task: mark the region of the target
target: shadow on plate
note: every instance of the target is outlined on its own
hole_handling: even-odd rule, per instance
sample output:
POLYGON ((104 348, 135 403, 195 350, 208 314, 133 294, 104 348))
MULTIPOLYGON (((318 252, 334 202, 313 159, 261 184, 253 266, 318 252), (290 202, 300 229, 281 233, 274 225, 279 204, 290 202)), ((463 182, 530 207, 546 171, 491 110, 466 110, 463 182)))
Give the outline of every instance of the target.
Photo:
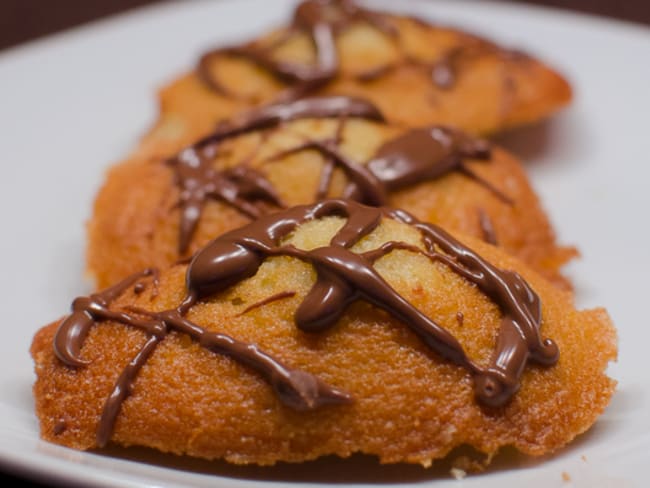
MULTIPOLYGON (((486 456, 467 446, 462 446, 454 450, 443 460, 434 463, 432 467, 426 469, 418 465, 400 464, 381 465, 375 456, 355 454, 345 460, 332 455, 312 461, 297 464, 289 463, 279 463, 273 466, 241 466, 233 465, 221 460, 210 461, 161 453, 152 449, 137 447, 124 448, 113 446, 93 452, 97 454, 111 456, 161 467, 188 471, 200 474, 204 474, 243 480, 293 482, 364 484, 414 483, 452 478, 451 470, 460 459, 478 466, 485 460, 486 456)), ((541 458, 531 458, 520 453, 513 448, 505 448, 493 459, 489 469, 484 473, 532 467, 542 462, 541 458)))
MULTIPOLYGON (((606 415, 601 418, 589 430, 572 441, 567 447, 556 453, 538 457, 527 456, 511 447, 504 448, 493 458, 488 468, 480 472, 471 472, 468 466, 480 467, 485 461, 485 455, 468 446, 462 446, 451 451, 445 459, 434 462, 433 466, 426 469, 418 465, 400 464, 381 465, 375 456, 356 454, 344 459, 334 456, 323 457, 316 460, 302 463, 278 463, 274 466, 241 466, 230 464, 222 460, 211 461, 189 457, 162 453, 153 449, 141 447, 123 447, 112 445, 104 449, 91 451, 94 455, 141 463, 154 467, 172 469, 200 475, 216 476, 233 480, 279 482, 283 483, 356 484, 412 484, 453 478, 451 469, 457 466, 468 470, 473 478, 512 471, 533 469, 560 458, 575 459, 581 458, 584 463, 588 462, 586 454, 594 444, 608 446, 608 442, 621 426, 616 417, 621 415, 626 416, 635 403, 630 400, 638 397, 639 391, 634 390, 617 393, 606 415)), ((62 447, 43 442, 42 449, 52 448, 59 455, 62 447)), ((69 449, 63 449, 67 457, 75 453, 82 459, 83 453, 69 449)))

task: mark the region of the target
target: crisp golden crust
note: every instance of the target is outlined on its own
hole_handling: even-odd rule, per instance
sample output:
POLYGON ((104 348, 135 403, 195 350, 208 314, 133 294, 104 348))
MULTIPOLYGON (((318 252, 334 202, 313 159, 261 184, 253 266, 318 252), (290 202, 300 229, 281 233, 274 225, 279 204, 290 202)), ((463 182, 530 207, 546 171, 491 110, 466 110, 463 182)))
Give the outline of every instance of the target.
MULTIPOLYGON (((149 446, 167 452, 212 459, 223 458, 234 463, 271 464, 281 460, 298 462, 329 454, 345 457, 357 451, 378 456, 382 462, 431 463, 459 445, 468 444, 487 454, 509 444, 531 456, 553 452, 590 427, 608 403, 616 383, 604 374, 608 363, 616 357, 616 334, 605 310, 575 311, 571 297, 496 248, 468 237, 461 240, 498 267, 519 271, 538 294, 542 304, 542 334, 553 339, 560 348, 560 361, 552 367, 529 365, 521 378, 521 389, 505 407, 496 410, 479 406, 474 397, 471 378, 466 370, 441 360, 404 326, 366 303, 352 304, 334 329, 314 335, 298 331, 293 322, 294 311, 314 282, 315 274, 309 265, 288 257, 269 258, 253 277, 193 307, 187 317, 205 328, 256 344, 285 363, 311 373, 354 396, 354 403, 299 413, 281 405, 269 386, 255 373, 229 359, 204 350, 185 335, 172 333, 161 343, 141 371, 117 419, 112 439, 116 444, 149 446), (276 293, 290 290, 297 294, 242 314, 248 306, 276 293)), ((80 354, 91 364, 76 370, 62 365, 53 353, 52 340, 58 324, 53 323, 37 332, 31 349, 36 365, 36 409, 44 439, 79 449, 94 448, 98 416, 121 370, 144 342, 144 333, 106 321, 92 328, 80 354)), ((375 268, 408 301, 453 333, 473 360, 483 365, 490 359, 501 316, 499 309, 474 286, 442 265, 408 251, 395 251, 376 262, 375 268), (456 319, 459 311, 465 316, 462 324, 456 319)), ((137 296, 129 290, 110 307, 115 310, 134 304, 154 311, 176 307, 184 297, 184 266, 176 266, 162 273, 157 296, 151 297, 151 288, 137 296)), ((390 239, 418 244, 420 235, 412 228, 387 219, 352 249, 359 252, 375 249, 390 239)), ((341 226, 341 218, 329 218, 300 226, 289 242, 304 250, 324 245, 341 226)))
MULTIPOLYGON (((408 18, 391 16, 390 20, 399 33, 393 37, 364 22, 353 22, 335 38, 340 62, 340 72, 334 80, 312 94, 339 94, 365 97, 382 109, 391 121, 411 127, 435 123, 452 125, 476 134, 486 134, 537 121, 550 115, 569 103, 572 95, 568 82, 550 67, 532 57, 505 50, 458 30, 424 24, 408 18), (459 50, 464 53, 449 64, 456 80, 443 88, 432 81, 431 70, 425 67, 442 60, 448 54, 459 50), (393 68, 370 80, 359 80, 358 75, 389 66, 393 68), (494 48, 476 48, 477 43, 494 48)), ((143 142, 145 148, 153 140, 178 149, 211 130, 216 123, 247 107, 270 101, 288 87, 265 69, 244 58, 223 54, 210 59, 208 70, 224 89, 221 93, 210 88, 196 72, 186 73, 160 90, 160 118, 143 142)), ((278 39, 285 38, 286 28, 263 36, 251 44, 260 47, 273 46, 273 60, 313 64, 315 57, 314 47, 305 34, 295 34, 277 45, 278 39)))
MULTIPOLYGON (((519 163, 503 150, 495 149, 491 161, 468 162, 471 169, 513 201, 512 205, 504 202, 493 192, 465 175, 454 173, 395 192, 389 199, 390 206, 404 209, 427 221, 480 238, 485 237, 480 214, 489 218, 500 246, 522 259, 560 286, 569 286, 558 270, 566 261, 575 256, 575 249, 557 246, 551 226, 519 163)), ((88 225, 88 268, 101 288, 149 265, 165 267, 179 259, 178 251, 180 212, 177 206, 180 191, 174 181, 173 170, 159 159, 148 161, 132 160, 112 168, 96 200, 93 215, 88 225)), ((300 152, 271 162, 269 158, 304 141, 304 137, 321 140, 334 137, 340 124, 337 120, 311 119, 288 123, 275 130, 246 135, 223 143, 214 165, 221 168, 235 166, 243 161, 264 173, 288 206, 314 201, 325 158, 313 150, 300 152)), ((345 121, 340 152, 360 164, 366 163, 383 143, 402 133, 405 129, 356 119, 345 121)), ((194 251, 215 237, 248 221, 247 217, 220 201, 208 200, 189 251, 194 251)), ((344 173, 338 168, 332 181, 330 196, 340 195, 345 185, 344 173)))

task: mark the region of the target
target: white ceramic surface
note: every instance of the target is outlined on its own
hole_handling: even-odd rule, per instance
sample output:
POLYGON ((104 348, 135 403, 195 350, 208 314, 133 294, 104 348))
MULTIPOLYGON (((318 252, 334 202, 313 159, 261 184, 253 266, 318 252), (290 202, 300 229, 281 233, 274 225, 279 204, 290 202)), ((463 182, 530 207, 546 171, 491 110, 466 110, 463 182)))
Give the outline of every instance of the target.
POLYGON ((620 361, 609 369, 621 383, 611 405, 593 429, 568 448, 545 460, 507 459, 487 474, 456 481, 443 474, 398 467, 380 468, 366 458, 350 462, 324 461, 301 467, 242 470, 227 467, 135 452, 117 457, 77 452, 40 441, 31 397, 32 365, 28 350, 33 333, 40 326, 66 312, 72 297, 90 290, 83 278, 84 224, 106 167, 126 153, 156 115, 155 90, 182 70, 191 67, 197 56, 208 46, 247 37, 286 18, 291 1, 245 0, 217 2, 200 1, 171 3, 137 11, 0 53, 0 229, 0 299, 2 303, 0 362, 0 466, 46 480, 74 482, 89 486, 284 486, 289 481, 300 487, 328 483, 406 485, 435 483, 437 487, 556 486, 644 486, 650 454, 650 368, 646 364, 650 334, 647 311, 650 190, 650 29, 543 9, 490 2, 426 1, 401 2, 397 8, 480 32, 508 45, 518 46, 553 63, 571 79, 576 93, 574 105, 552 121, 502 137, 505 144, 527 158, 527 167, 563 241, 578 244, 584 256, 570 267, 580 306, 606 305, 620 331, 620 361))

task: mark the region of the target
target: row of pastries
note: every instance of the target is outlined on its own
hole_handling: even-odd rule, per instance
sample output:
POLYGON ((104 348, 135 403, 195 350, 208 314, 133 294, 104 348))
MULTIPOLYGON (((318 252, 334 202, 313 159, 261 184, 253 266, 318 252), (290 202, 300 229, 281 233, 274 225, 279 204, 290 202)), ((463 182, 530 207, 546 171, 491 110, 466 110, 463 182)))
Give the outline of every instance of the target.
POLYGON ((614 393, 615 381, 606 375, 607 364, 616 357, 616 332, 605 309, 575 310, 570 280, 560 270, 578 251, 557 242, 551 223, 517 158, 485 138, 502 130, 545 119, 570 102, 572 89, 559 73, 530 55, 420 18, 375 11, 346 0, 307 0, 297 6, 288 24, 243 45, 220 46, 202 55, 194 68, 161 89, 159 118, 128 158, 110 167, 88 223, 87 265, 98 291, 74 300, 69 313, 37 331, 31 349, 36 371, 35 404, 43 439, 80 450, 137 445, 172 453, 241 464, 301 462, 328 455, 370 454, 384 463, 417 463, 427 467, 459 446, 470 446, 490 460, 501 447, 512 446, 531 456, 555 452, 592 426, 614 393))

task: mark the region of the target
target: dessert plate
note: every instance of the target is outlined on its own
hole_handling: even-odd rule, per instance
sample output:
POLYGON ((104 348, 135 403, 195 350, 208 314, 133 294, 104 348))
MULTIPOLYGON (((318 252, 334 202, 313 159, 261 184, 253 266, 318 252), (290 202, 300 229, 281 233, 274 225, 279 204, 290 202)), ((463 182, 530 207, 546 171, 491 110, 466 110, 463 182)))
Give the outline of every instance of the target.
POLYGON ((349 460, 325 459, 301 465, 284 465, 272 468, 238 467, 164 455, 137 449, 83 453, 40 441, 30 392, 34 376, 28 351, 33 333, 52 318, 65 313, 73 297, 90 291, 90 283, 83 280, 84 224, 106 168, 125 154, 156 116, 155 90, 180 72, 191 68, 201 52, 215 44, 242 40, 286 18, 293 0, 163 3, 0 53, 0 136, 4 169, 0 181, 0 216, 4 237, 0 242, 0 296, 3 302, 3 335, 0 344, 0 467, 43 482, 119 487, 172 486, 317 486, 336 482, 357 485, 411 486, 435 481, 437 486, 579 486, 642 486, 650 456, 650 369, 646 364, 650 330, 644 323, 647 319, 645 288, 649 271, 650 228, 647 224, 650 139, 648 132, 650 65, 650 30, 644 27, 533 7, 485 2, 451 1, 372 2, 382 7, 414 13, 441 23, 449 23, 534 53, 566 74, 576 89, 574 106, 547 122, 499 137, 501 142, 522 157, 563 242, 578 244, 583 256, 569 268, 580 307, 607 306, 620 332, 620 360, 609 369, 620 385, 609 408, 592 429, 561 452, 540 460, 505 452, 485 474, 467 476, 460 485, 452 477, 446 464, 428 471, 416 466, 380 466, 370 457, 356 456, 349 460))

